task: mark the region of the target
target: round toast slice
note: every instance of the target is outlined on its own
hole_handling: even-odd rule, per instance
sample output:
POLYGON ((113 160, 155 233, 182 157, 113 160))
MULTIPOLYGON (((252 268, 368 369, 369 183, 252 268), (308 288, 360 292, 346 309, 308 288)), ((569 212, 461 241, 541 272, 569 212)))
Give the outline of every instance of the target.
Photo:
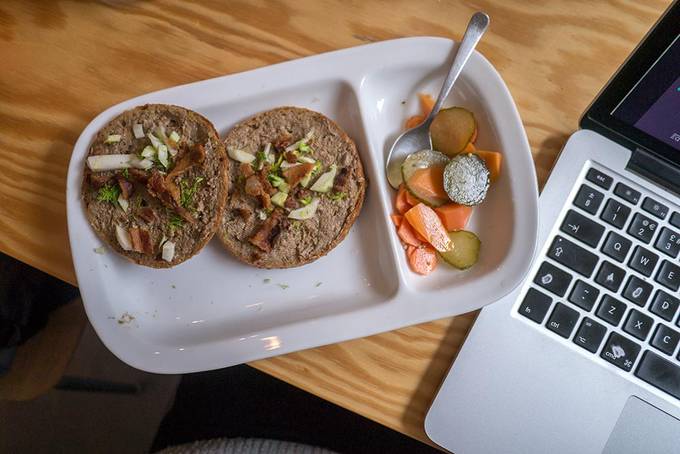
POLYGON ((224 147, 214 127, 207 119, 195 112, 178 106, 157 104, 148 104, 123 112, 108 123, 97 133, 90 147, 82 184, 82 197, 87 218, 97 235, 115 251, 136 264, 157 268, 168 268, 185 261, 200 251, 215 233, 221 221, 228 191, 227 175, 229 164, 224 147), (131 159, 115 169, 101 170, 101 155, 125 155, 131 159))
POLYGON ((236 125, 226 136, 225 144, 230 160, 230 195, 218 236, 226 248, 241 261, 260 268, 290 268, 310 263, 328 253, 345 238, 360 212, 366 189, 366 181, 361 161, 354 143, 336 123, 320 113, 297 107, 279 107, 259 114, 236 125), (250 163, 244 163, 242 151, 257 158, 250 163), (305 218, 309 213, 301 214, 310 207, 317 207, 310 218, 305 218), (287 192, 284 203, 279 198, 281 192, 287 192), (300 174, 306 177, 299 181, 300 174))

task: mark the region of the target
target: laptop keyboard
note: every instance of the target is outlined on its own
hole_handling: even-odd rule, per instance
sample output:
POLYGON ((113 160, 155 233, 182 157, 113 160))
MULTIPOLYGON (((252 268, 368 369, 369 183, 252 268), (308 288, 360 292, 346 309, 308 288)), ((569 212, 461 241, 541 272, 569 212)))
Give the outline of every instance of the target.
POLYGON ((670 207, 652 194, 645 196, 644 189, 634 187, 610 172, 589 167, 585 177, 549 244, 531 284, 518 305, 519 314, 616 367, 680 400, 680 321, 678 314, 680 307, 680 263, 677 259, 680 252, 680 208, 670 207))

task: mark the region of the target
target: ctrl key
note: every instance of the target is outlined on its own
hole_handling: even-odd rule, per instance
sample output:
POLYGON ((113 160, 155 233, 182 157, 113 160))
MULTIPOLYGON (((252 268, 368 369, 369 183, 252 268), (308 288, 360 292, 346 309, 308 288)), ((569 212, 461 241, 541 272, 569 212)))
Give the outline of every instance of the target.
POLYGON ((534 288, 530 288, 526 294, 518 310, 519 313, 537 323, 542 323, 543 320, 553 300, 548 296, 539 291, 534 288))

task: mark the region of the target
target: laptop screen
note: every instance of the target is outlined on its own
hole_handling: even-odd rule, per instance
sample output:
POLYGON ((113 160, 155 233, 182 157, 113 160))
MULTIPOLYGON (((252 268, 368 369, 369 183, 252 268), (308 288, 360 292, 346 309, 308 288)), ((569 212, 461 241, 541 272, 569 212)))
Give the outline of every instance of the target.
POLYGON ((673 41, 628 92, 616 106, 611 114, 624 122, 637 128, 680 151, 680 35, 677 35, 673 41))
POLYGON ((632 150, 642 150, 680 168, 680 0, 671 5, 608 83, 581 118, 580 127, 590 129, 632 150))

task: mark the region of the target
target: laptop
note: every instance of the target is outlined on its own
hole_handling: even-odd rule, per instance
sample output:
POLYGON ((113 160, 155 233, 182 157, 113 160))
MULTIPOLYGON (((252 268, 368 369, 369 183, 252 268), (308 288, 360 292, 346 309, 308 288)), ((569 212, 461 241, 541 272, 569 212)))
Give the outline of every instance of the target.
POLYGON ((508 296, 482 310, 426 416, 425 431, 434 442, 457 454, 502 453, 608 453, 680 453, 680 122, 680 3, 674 2, 583 115, 579 130, 568 139, 540 197, 539 235, 533 265, 524 283, 508 296))

